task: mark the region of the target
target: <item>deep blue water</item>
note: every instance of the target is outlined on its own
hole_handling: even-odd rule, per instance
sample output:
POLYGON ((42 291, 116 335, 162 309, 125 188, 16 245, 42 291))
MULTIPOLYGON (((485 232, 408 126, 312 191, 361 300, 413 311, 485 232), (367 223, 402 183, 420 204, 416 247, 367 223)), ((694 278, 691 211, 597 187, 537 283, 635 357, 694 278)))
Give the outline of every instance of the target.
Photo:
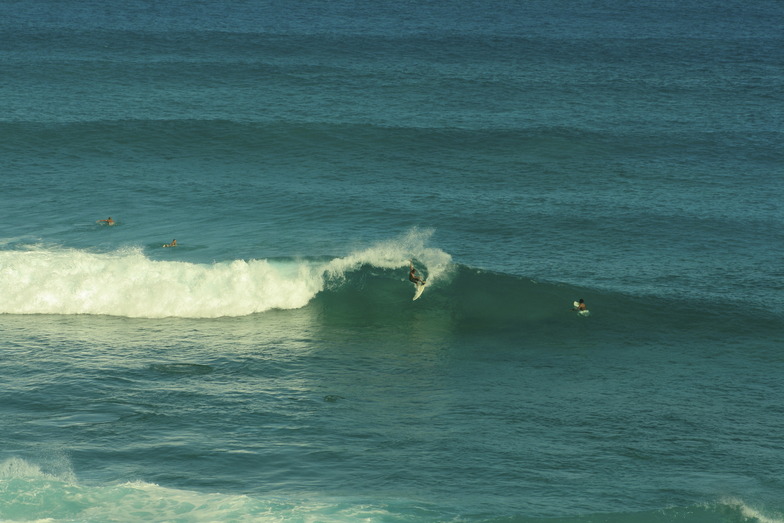
POLYGON ((784 520, 784 379, 782 152, 784 60, 780 2, 447 2, 167 2, 0 2, 0 359, 0 518, 4 521, 342 521, 770 522, 784 520), (417 302, 406 276, 410 260, 429 283, 417 302), (571 303, 584 297, 591 315, 577 316, 571 303))

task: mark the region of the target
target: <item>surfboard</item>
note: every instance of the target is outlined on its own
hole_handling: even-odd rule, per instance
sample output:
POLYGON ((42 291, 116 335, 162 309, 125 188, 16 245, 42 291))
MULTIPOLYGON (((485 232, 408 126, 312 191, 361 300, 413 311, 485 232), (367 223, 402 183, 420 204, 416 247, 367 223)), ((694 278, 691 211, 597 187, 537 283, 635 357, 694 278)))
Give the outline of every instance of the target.
POLYGON ((573 305, 578 314, 582 316, 589 316, 591 312, 587 309, 583 310, 579 310, 579 302, 575 301, 574 300, 573 305))
POLYGON ((426 283, 415 283, 416 290, 413 298, 412 301, 417 300, 422 294, 424 290, 426 283))

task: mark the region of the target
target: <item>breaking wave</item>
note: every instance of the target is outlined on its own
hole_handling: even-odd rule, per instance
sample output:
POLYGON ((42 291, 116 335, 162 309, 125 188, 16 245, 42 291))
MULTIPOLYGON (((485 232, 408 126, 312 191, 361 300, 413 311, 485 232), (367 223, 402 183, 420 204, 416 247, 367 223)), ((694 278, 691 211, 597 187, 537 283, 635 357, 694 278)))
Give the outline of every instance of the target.
POLYGON ((105 252, 36 245, 0 251, 0 295, 5 296, 0 305, 0 314, 83 314, 157 318, 164 317, 207 318, 248 315, 276 309, 297 309, 305 306, 322 291, 339 288, 355 273, 366 267, 388 271, 389 275, 406 276, 409 260, 414 259, 434 283, 446 275, 451 267, 451 257, 443 251, 423 246, 428 233, 412 232, 403 238, 382 242, 343 257, 304 259, 300 258, 236 260, 203 264, 181 261, 154 260, 137 247, 105 252))

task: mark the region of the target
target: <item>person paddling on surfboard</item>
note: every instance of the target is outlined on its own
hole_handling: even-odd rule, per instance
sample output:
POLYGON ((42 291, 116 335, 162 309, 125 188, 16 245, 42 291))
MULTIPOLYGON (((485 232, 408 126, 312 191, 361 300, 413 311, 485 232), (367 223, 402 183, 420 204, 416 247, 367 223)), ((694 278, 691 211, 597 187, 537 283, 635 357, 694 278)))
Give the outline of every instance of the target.
POLYGON ((413 262, 410 261, 410 265, 409 280, 415 284, 416 285, 424 285, 425 281, 420 278, 415 274, 416 270, 413 265, 413 262))
POLYGON ((98 220, 99 223, 105 223, 110 226, 114 225, 115 223, 115 221, 110 217, 107 218, 109 219, 102 220, 98 220))
POLYGON ((176 239, 173 239, 171 243, 167 244, 164 244, 163 247, 170 247, 177 246, 177 242, 176 239))

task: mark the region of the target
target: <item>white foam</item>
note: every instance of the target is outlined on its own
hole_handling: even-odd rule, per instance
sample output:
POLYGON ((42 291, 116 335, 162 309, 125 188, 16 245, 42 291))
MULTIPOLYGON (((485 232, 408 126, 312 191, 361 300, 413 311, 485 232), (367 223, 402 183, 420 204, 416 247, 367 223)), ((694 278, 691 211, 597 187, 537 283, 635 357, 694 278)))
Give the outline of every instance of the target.
POLYGON ((207 265, 184 262, 150 260, 138 249, 122 250, 110 253, 96 253, 75 249, 37 248, 24 251, 0 251, 0 292, 5 298, 0 305, 0 312, 18 314, 102 314, 135 317, 212 317, 245 315, 277 308, 284 309, 302 307, 321 289, 322 282, 303 267, 297 276, 286 275, 265 260, 237 261, 207 265))

